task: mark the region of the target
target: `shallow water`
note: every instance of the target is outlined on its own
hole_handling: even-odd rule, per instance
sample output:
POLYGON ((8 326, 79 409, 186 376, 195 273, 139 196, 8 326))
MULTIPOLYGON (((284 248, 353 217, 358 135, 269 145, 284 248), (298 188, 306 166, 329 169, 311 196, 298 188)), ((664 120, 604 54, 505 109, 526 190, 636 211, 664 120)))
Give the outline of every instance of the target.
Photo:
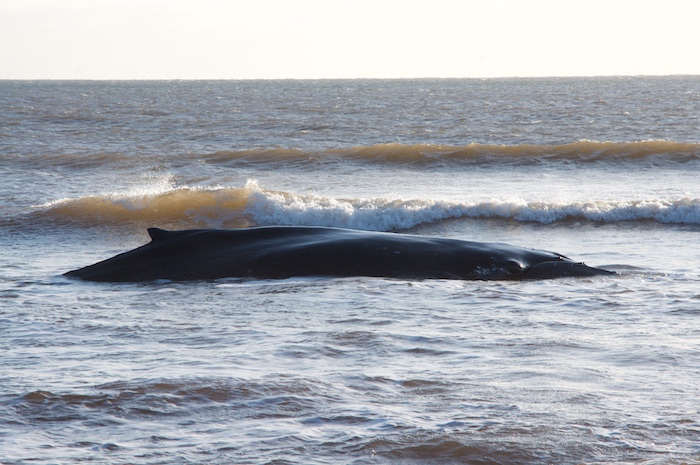
POLYGON ((700 220, 700 191, 695 180, 700 161, 700 82, 696 77, 614 79, 265 82, 0 82, 3 116, 0 131, 0 349, 0 463, 397 463, 700 463, 700 291, 698 235, 700 220), (527 282, 303 278, 271 281, 233 279, 193 283, 94 284, 63 278, 61 274, 147 242, 145 228, 238 227, 276 224, 314 224, 492 241, 557 251, 577 260, 617 271, 619 276, 527 282))

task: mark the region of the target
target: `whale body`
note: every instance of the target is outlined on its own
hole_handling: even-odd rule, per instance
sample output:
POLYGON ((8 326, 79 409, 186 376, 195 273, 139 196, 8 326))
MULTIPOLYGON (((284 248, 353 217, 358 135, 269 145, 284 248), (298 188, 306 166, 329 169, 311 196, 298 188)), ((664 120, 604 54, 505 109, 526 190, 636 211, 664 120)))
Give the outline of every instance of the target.
POLYGON ((171 231, 155 228, 149 228, 150 243, 86 267, 67 272, 65 276, 100 282, 123 282, 211 280, 230 277, 268 279, 317 276, 336 277, 364 276, 409 279, 514 280, 594 276, 614 273, 573 261, 557 253, 518 247, 505 244, 473 242, 454 239, 320 227, 262 227, 243 229, 200 229, 171 231))

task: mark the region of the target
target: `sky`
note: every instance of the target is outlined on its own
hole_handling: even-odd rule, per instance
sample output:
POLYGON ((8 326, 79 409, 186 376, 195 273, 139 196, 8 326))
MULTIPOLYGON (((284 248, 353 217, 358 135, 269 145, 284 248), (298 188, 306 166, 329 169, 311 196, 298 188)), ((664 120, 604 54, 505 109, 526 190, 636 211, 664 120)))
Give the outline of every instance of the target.
POLYGON ((700 0, 172 0, 0 0, 0 79, 280 79, 559 76, 700 74, 700 61, 696 56, 700 38, 700 0))

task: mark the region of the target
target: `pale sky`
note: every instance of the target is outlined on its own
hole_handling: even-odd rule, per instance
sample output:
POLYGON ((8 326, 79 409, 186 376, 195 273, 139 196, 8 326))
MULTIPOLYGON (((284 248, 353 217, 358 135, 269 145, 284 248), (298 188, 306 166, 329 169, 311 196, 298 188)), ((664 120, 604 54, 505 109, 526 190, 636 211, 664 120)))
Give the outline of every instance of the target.
POLYGON ((218 0, 0 0, 0 79, 190 79, 488 77, 700 74, 700 0, 218 0))

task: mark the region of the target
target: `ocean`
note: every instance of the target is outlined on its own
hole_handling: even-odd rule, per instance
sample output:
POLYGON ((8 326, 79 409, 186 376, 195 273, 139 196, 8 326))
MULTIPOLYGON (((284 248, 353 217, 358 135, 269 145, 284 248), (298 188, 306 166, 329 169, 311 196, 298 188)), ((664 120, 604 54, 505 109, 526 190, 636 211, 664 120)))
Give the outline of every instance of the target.
POLYGON ((692 464, 700 459, 700 76, 668 77, 265 81, 0 81, 0 464, 396 464, 692 464), (554 251, 617 275, 518 282, 311 277, 276 280, 234 279, 126 284, 88 283, 62 274, 149 242, 146 229, 239 228, 273 225, 316 225, 504 243, 554 251))

